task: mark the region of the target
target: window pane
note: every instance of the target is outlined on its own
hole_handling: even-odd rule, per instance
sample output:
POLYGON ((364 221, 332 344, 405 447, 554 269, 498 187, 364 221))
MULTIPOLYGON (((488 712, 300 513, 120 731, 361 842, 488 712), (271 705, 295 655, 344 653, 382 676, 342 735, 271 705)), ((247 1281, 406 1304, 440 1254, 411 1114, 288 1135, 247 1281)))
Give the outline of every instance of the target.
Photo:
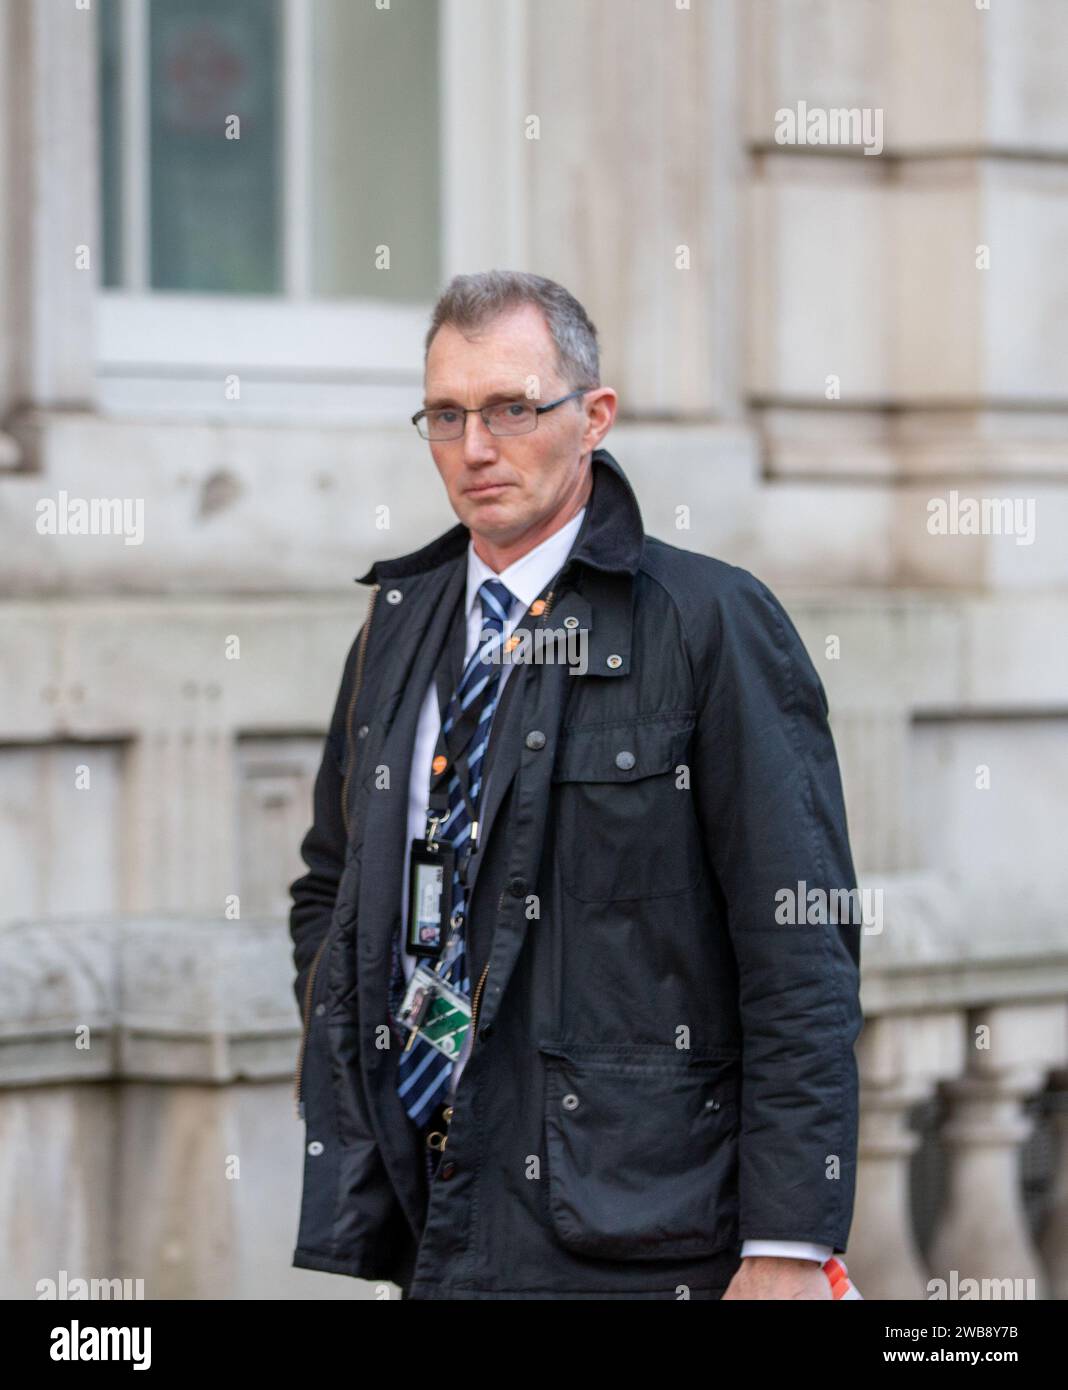
POLYGON ((438 289, 440 186, 438 50, 438 0, 393 0, 388 9, 378 9, 371 0, 313 0, 312 229, 313 290, 320 295, 358 295, 400 301, 432 299, 438 289), (389 247, 390 269, 376 269, 376 247, 389 247))
POLYGON ((120 114, 121 87, 119 0, 102 0, 100 12, 100 99, 101 121, 101 214, 104 262, 102 279, 105 286, 114 287, 121 283, 122 233, 120 114))
POLYGON ((271 292, 281 288, 279 7, 276 0, 150 0, 149 42, 151 137, 151 285, 158 289, 227 292, 271 292), (227 123, 234 115, 240 119, 240 139, 227 138, 227 123))

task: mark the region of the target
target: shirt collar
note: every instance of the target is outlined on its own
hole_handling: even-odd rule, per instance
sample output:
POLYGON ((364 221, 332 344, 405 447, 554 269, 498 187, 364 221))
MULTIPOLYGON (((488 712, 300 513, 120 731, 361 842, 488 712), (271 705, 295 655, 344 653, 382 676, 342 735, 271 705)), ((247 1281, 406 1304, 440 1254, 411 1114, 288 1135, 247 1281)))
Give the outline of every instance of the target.
POLYGON ((521 603, 524 613, 542 593, 548 583, 564 564, 580 529, 586 511, 584 507, 563 526, 530 551, 497 574, 475 553, 473 542, 469 542, 467 560, 466 614, 470 616, 482 583, 489 578, 498 578, 521 603))

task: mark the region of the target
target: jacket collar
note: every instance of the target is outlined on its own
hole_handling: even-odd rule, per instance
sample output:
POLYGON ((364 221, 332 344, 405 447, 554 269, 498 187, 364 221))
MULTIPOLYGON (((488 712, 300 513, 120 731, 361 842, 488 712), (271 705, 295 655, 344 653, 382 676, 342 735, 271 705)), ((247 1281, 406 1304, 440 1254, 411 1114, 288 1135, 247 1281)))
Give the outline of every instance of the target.
MULTIPOLYGON (((643 542, 643 524, 637 500, 619 464, 606 449, 597 449, 592 453, 591 464, 593 483, 583 522, 567 561, 568 566, 581 564, 596 571, 634 575, 639 565, 643 542)), ((377 561, 355 582, 369 584, 425 573, 460 557, 465 553, 470 539, 469 528, 460 523, 423 547, 398 558, 377 561)))

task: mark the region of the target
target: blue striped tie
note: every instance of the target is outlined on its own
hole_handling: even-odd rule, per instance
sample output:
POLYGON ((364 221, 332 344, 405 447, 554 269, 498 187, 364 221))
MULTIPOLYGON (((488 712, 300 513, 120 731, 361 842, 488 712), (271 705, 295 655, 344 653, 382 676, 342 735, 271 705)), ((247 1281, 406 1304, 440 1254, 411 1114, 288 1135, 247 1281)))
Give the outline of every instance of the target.
MULTIPOLYGON (((482 784, 482 768, 500 685, 502 664, 490 659, 503 643, 504 626, 514 597, 498 579, 485 580, 478 592, 483 614, 482 637, 466 666, 447 709, 443 726, 446 737, 462 712, 478 701, 479 717, 466 747, 471 803, 477 814, 482 784)), ((411 1047, 400 1055, 397 1090, 411 1119, 423 1128, 447 1094, 455 1059, 447 1057, 417 1034, 411 1047)), ((455 772, 448 783, 449 813, 436 834, 459 850, 470 837, 471 819, 455 772)), ((460 926, 440 974, 469 1000, 471 994, 464 943, 464 926, 460 926)), ((456 868, 453 877, 450 914, 465 913, 465 891, 456 868)), ((454 755, 464 750, 452 749, 454 755)))

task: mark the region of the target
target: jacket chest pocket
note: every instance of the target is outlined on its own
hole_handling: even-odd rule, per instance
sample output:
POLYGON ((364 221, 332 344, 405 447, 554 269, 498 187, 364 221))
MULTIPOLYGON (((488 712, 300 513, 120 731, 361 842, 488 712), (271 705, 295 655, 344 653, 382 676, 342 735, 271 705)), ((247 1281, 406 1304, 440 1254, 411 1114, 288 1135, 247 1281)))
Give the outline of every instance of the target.
POLYGON ((668 1045, 618 1046, 564 1043, 540 1045, 546 1068, 545 1113, 549 1214, 555 1235, 566 1248, 588 1256, 616 1260, 700 1257, 720 1251, 736 1242, 738 1229, 738 1156, 740 1061, 738 1054, 695 1058, 668 1045))
POLYGON ((700 880, 702 861, 692 812, 686 754, 694 724, 694 711, 682 711, 607 724, 564 726, 553 770, 557 852, 564 888, 575 900, 599 902, 663 896, 688 891, 700 880))

